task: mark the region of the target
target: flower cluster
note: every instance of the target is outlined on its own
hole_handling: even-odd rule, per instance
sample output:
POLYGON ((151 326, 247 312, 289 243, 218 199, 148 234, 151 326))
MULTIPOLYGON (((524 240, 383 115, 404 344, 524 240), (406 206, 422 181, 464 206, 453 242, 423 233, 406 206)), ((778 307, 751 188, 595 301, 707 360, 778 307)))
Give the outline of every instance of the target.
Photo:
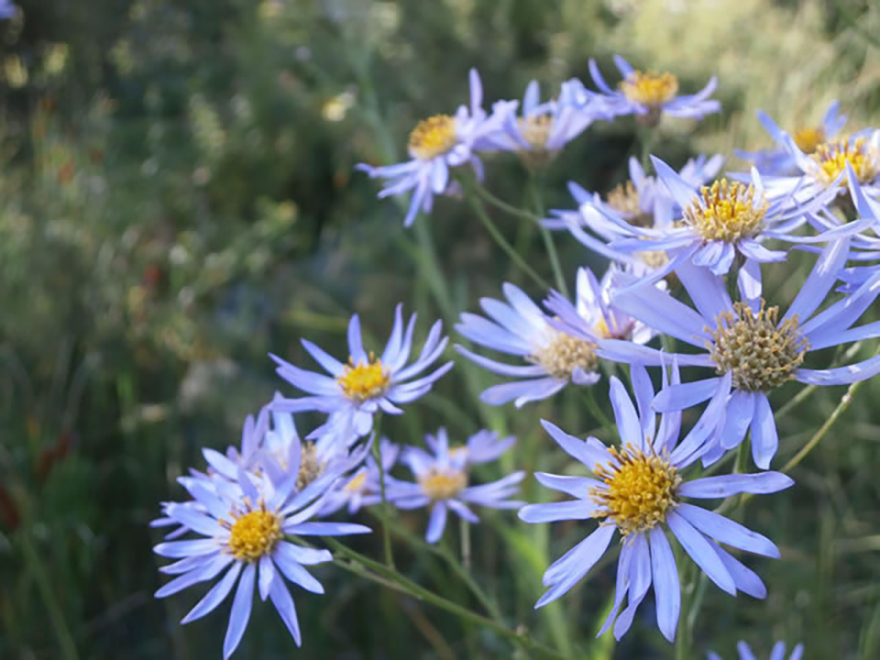
MULTIPOLYGON (((379 415, 403 415, 407 406, 427 394, 454 363, 439 363, 448 346, 439 321, 433 324, 415 357, 416 314, 406 322, 398 305, 389 337, 381 353, 365 347, 357 314, 348 322, 348 354, 339 359, 305 339, 301 345, 326 373, 311 372, 273 355, 279 377, 305 394, 290 399, 279 395, 245 426, 240 448, 203 451, 210 468, 179 479, 192 499, 165 505, 156 526, 174 527, 155 552, 179 560, 161 570, 177 577, 157 592, 160 597, 225 574, 183 622, 211 612, 238 583, 224 649, 226 657, 237 647, 248 621, 255 584, 263 600, 271 599, 298 645, 301 637, 285 579, 316 593, 323 589, 303 567, 332 560, 329 552, 303 544, 297 537, 369 532, 362 524, 312 520, 382 504, 385 526, 390 504, 400 511, 428 508, 426 540, 433 545, 443 536, 450 510, 466 523, 481 522, 473 508, 516 509, 527 524, 596 519, 595 529, 546 569, 537 608, 561 598, 594 568, 619 536, 616 589, 601 635, 610 629, 618 640, 631 628, 638 608, 653 590, 657 627, 670 642, 675 640, 683 602, 679 563, 692 561, 723 592, 765 598, 768 587, 738 556, 739 551, 776 559, 782 555, 773 541, 722 514, 753 496, 777 493, 795 485, 789 475, 769 469, 780 447, 775 393, 796 383, 820 387, 856 383, 880 373, 880 356, 829 367, 820 351, 880 337, 880 323, 857 324, 880 293, 880 264, 880 227, 880 130, 838 137, 845 120, 834 103, 819 127, 787 134, 764 114, 759 116, 777 145, 771 151, 739 152, 755 166, 718 177, 724 157, 699 155, 677 170, 655 156, 629 160, 629 180, 603 194, 569 183, 577 208, 512 215, 532 221, 544 235, 558 290, 544 290, 541 302, 513 283, 502 284, 503 299, 481 298, 482 314, 461 313, 455 350, 472 364, 512 380, 491 385, 479 397, 493 407, 550 399, 566 388, 586 392, 603 438, 572 436, 547 418, 541 422, 569 465, 565 474, 535 473, 537 482, 569 499, 527 504, 514 499, 526 472, 516 471, 487 480, 486 466, 514 448, 516 439, 483 429, 456 447, 442 428, 418 446, 399 446, 376 434, 379 415), (577 268, 575 296, 569 298, 549 230, 565 230, 586 249, 612 262, 601 276, 588 267, 577 268), (764 271, 796 253, 814 261, 806 280, 792 299, 781 304, 764 291, 764 271), (301 440, 293 416, 323 414, 323 422, 301 440), (472 345, 511 356, 512 363, 478 353, 472 345), (684 412, 699 407, 690 430, 683 431, 684 412), (726 503, 714 511, 699 503, 720 498, 726 503), (594 391, 608 391, 607 407, 596 402, 594 391), (742 449, 733 472, 725 459, 742 449), (619 374, 628 365, 631 395, 619 374), (407 467, 412 480, 391 473, 407 467), (748 472, 748 448, 757 471, 748 472), (670 539, 682 547, 677 559, 670 539), (176 540, 190 533, 204 538, 176 540)), ((720 110, 714 77, 699 93, 681 96, 676 75, 639 71, 615 56, 622 80, 612 89, 591 59, 589 67, 597 92, 576 79, 566 81, 556 97, 542 102, 537 81, 528 85, 523 101, 499 100, 486 112, 479 74, 470 72, 470 105, 420 121, 409 137, 407 163, 359 168, 388 182, 379 197, 412 194, 403 225, 431 211, 436 194, 477 194, 511 210, 482 187, 484 153, 513 151, 530 170, 549 166, 556 154, 595 123, 634 114, 640 131, 657 130, 662 116, 693 121, 720 110)), ((740 658, 754 657, 742 642, 740 658)), ((783 658, 782 642, 771 657, 783 658)))

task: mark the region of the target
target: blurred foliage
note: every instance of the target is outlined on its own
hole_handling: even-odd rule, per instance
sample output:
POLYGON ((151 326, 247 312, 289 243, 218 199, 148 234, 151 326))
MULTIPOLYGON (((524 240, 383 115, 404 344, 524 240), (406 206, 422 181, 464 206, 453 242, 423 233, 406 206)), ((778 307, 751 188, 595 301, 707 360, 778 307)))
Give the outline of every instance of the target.
MULTIPOLYGON (((161 582, 150 548, 159 538, 147 525, 163 500, 182 496, 174 478, 200 463, 200 447, 234 444, 242 419, 285 385, 273 375, 268 351, 303 362, 297 339, 306 335, 323 345, 341 345, 348 314, 359 310, 377 338, 387 333, 393 304, 402 299, 426 321, 441 314, 422 278, 415 236, 402 230, 397 206, 375 200, 376 187, 351 167, 401 154, 407 131, 420 117, 452 109, 465 99, 468 67, 482 71, 488 99, 518 97, 533 76, 549 91, 571 75, 587 78, 586 59, 594 55, 605 69, 616 51, 643 68, 675 70, 688 90, 718 74, 724 113, 697 126, 683 121, 663 124, 655 151, 678 163, 694 152, 767 145, 752 114, 760 106, 786 126, 816 121, 831 98, 839 98, 854 127, 876 125, 880 106, 880 8, 868 2, 771 2, 767 0, 469 0, 374 2, 367 0, 88 0, 39 0, 0 25, 0 310, 0 658, 59 658, 66 644, 84 658, 218 658, 227 609, 184 629, 178 625, 192 594, 156 602, 151 595, 161 582)), ((870 383, 837 431, 798 472, 799 489, 751 505, 748 524, 779 539, 785 561, 759 566, 771 593, 766 604, 709 593, 695 631, 695 647, 730 654, 738 637, 767 650, 776 638, 806 641, 809 658, 880 656, 880 513, 878 414, 867 402, 880 395, 880 384, 870 383)), ((505 657, 510 647, 494 636, 326 567, 324 597, 297 594, 306 647, 297 653, 271 608, 257 608, 240 657, 505 657)), ((476 575, 500 594, 505 611, 541 639, 594 659, 612 657, 614 643, 590 640, 613 583, 613 572, 601 571, 569 599, 536 616, 531 607, 545 563, 582 534, 579 529, 533 529, 517 535, 491 515, 474 533, 476 575)), ((388 424, 394 439, 411 443, 441 422, 462 437, 481 423, 516 432, 521 440, 520 468, 548 467, 538 418, 555 416, 578 429, 580 403, 575 395, 533 406, 508 420, 498 411, 460 404, 461 391, 450 376, 415 414, 388 424)), ((514 276, 475 221, 458 203, 443 200, 428 224, 458 312, 514 276)), ((569 207, 566 179, 604 190, 623 179, 626 158, 637 151, 635 124, 597 125, 563 154, 544 182, 548 207, 569 207)), ((783 452, 794 452, 835 406, 838 391, 815 397, 783 422, 783 452)), ((434 559, 400 553, 409 574, 453 598, 465 596, 434 559)), ((490 161, 489 186, 512 203, 522 202, 523 174, 513 161, 490 161)), ((642 626, 629 635, 614 657, 663 657, 665 645, 642 626)), ((527 226, 510 231, 524 251, 540 244, 527 226)), ((770 276, 784 297, 796 285, 778 268, 770 276)), ((462 367, 469 393, 491 379, 462 367)), ((567 241, 562 254, 571 269, 585 256, 567 241)), ((404 521, 419 531, 424 522, 417 513, 404 521)), ((541 497, 530 483, 527 498, 541 497)))

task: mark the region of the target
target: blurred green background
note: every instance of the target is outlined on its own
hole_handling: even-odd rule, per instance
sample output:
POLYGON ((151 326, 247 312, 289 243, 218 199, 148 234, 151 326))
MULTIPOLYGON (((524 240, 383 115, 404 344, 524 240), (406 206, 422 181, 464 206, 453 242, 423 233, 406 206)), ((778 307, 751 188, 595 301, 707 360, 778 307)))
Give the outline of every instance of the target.
MULTIPOLYGON (((672 70, 690 92, 717 74, 724 112, 701 123, 664 122, 654 152, 679 165, 691 154, 768 146, 753 113, 762 107, 789 129, 818 121, 830 99, 838 98, 854 129, 878 125, 880 102, 880 9, 866 1, 810 2, 755 0, 405 0, 400 2, 277 0, 27 0, 12 19, 0 23, 0 602, 0 658, 220 658, 228 605, 192 626, 176 623, 199 598, 195 589, 159 602, 151 597, 162 581, 151 548, 161 537, 148 527, 164 500, 184 497, 174 480, 191 466, 202 468, 200 449, 237 443, 241 421, 279 390, 295 393, 273 373, 268 351, 311 367, 297 340, 305 336, 341 354, 348 315, 360 311, 369 336, 384 342, 396 301, 420 313, 422 334, 432 318, 452 319, 516 275, 465 205, 446 199, 413 231, 403 231, 399 206, 375 200, 377 186, 351 168, 403 156, 407 133, 420 117, 453 110, 467 96, 467 69, 478 67, 488 99, 517 98, 532 77, 549 93, 571 75, 586 79, 590 55, 608 72, 612 53, 621 53, 640 68, 672 70), (437 305, 424 273, 424 247, 431 239, 451 295, 446 306, 437 305)), ((728 658, 741 637, 766 654, 775 638, 806 642, 808 658, 880 658, 880 414, 872 404, 880 394, 877 381, 867 384, 842 422, 795 474, 797 489, 750 503, 744 521, 778 541, 785 561, 752 561, 771 591, 766 602, 730 598, 711 587, 694 631, 695 658, 713 648, 728 658)), ((258 605, 237 658, 402 658, 511 657, 508 642, 414 601, 327 566, 318 572, 328 595, 295 594, 306 644, 297 651, 271 607, 258 605)), ((498 596, 510 622, 578 658, 663 658, 670 652, 651 623, 651 607, 622 644, 592 640, 613 587, 614 567, 606 567, 561 603, 534 614, 542 570, 585 532, 571 527, 526 529, 510 514, 491 516, 473 532, 475 573, 498 596)), ((587 433, 579 394, 522 409, 488 410, 465 395, 496 381, 462 363, 409 414, 386 425, 393 440, 412 443, 442 423, 459 439, 485 425, 518 434, 521 448, 505 465, 531 470, 560 465, 562 458, 537 424, 541 417, 556 419, 569 431, 587 433)), ((569 178, 602 192, 624 179, 626 158, 638 152, 635 123, 596 124, 565 151, 544 179, 547 207, 571 208, 564 184, 569 178)), ((827 417, 843 392, 835 389, 816 395, 781 422, 783 459, 791 456, 827 417)), ((406 573, 453 599, 467 600, 464 590, 435 559, 398 550, 406 573)), ((489 189, 518 205, 525 174, 513 157, 487 161, 489 189)), ((791 299, 810 257, 768 269, 768 292, 776 300, 791 299)), ((499 216, 506 235, 524 250, 541 255, 538 235, 499 216)), ((558 237, 567 271, 593 261, 574 240, 558 237)), ((379 538, 353 541, 358 550, 378 556, 379 538)), ((532 502, 549 497, 529 479, 524 493, 532 502)), ((420 534, 426 518, 417 511, 403 521, 420 534)), ((550 274, 542 255, 531 257, 536 269, 550 274)))

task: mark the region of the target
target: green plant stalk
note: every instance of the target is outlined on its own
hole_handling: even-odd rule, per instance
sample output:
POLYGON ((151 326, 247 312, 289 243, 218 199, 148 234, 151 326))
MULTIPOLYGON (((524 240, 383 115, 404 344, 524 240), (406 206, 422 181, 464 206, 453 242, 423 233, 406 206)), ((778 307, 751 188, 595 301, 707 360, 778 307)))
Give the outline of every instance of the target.
POLYGON ((42 600, 47 611, 64 659, 68 660, 78 660, 79 656, 73 639, 55 595, 44 565, 35 548, 28 532, 24 530, 19 536, 26 564, 33 574, 42 600))
POLYGON ((519 218, 527 220, 535 224, 539 224, 542 218, 529 211, 519 208, 508 203, 495 196, 477 181, 473 187, 473 191, 486 202, 502 211, 519 218))
POLYGON ((569 294, 554 240, 550 231, 540 223, 546 212, 545 211, 540 191, 539 182, 533 174, 529 177, 529 189, 535 211, 539 219, 538 223, 543 242, 549 259, 556 283, 558 291, 568 299, 569 294))
POLYGON ((604 429, 613 432, 616 427, 602 409, 596 399, 592 386, 586 386, 585 398, 588 408, 598 424, 604 429))
POLYGON ((390 517, 386 496, 385 475, 384 467, 382 461, 380 446, 381 438, 378 423, 382 418, 377 415, 377 420, 374 426, 374 436, 372 444, 371 451, 378 467, 380 485, 381 505, 383 516, 381 517, 382 523, 383 542, 385 562, 389 567, 394 568, 394 563, 392 545, 388 521, 390 517))
POLYGON ((334 562, 344 569, 432 604, 466 620, 491 630, 519 644, 526 650, 535 651, 545 657, 563 660, 565 656, 529 638, 525 633, 511 630, 505 625, 487 618, 442 597, 413 582, 393 569, 351 550, 330 536, 323 540, 338 554, 354 563, 340 562, 336 556, 334 562))
POLYGON ((682 586, 681 597, 682 604, 681 611, 689 613, 684 616, 680 615, 677 628, 674 651, 674 656, 676 660, 690 660, 689 650, 690 642, 687 629, 687 620, 690 616, 692 599, 691 594, 693 586, 691 577, 693 573, 692 568, 692 562, 688 561, 684 561, 682 556, 678 556, 678 562, 680 567, 679 574, 679 581, 682 586))

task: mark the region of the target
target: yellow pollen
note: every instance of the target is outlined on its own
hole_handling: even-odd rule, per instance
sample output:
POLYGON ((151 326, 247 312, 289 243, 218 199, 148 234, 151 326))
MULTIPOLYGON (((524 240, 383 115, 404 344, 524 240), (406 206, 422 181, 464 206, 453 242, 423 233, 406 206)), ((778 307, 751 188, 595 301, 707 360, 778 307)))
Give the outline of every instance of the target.
POLYGON ((717 329, 705 329, 713 335, 714 343, 705 343, 720 375, 731 371, 734 388, 750 391, 765 391, 776 387, 794 378, 794 372, 802 363, 810 344, 799 330, 797 315, 778 325, 778 307, 766 308, 766 303, 762 298, 760 311, 755 315, 747 303, 742 302, 734 303, 734 312, 725 312, 716 317, 717 329))
POLYGON ((526 358, 527 361, 537 364, 544 368, 548 374, 556 378, 569 378, 574 370, 579 367, 588 372, 594 371, 598 363, 598 358, 595 353, 596 345, 590 342, 582 340, 558 331, 555 336, 549 344, 526 358))
POLYGON ((853 141, 844 139, 831 141, 818 145, 811 157, 819 165, 820 169, 818 177, 820 181, 827 185, 833 183, 845 170, 847 162, 851 165, 859 183, 865 183, 875 178, 880 170, 880 155, 877 150, 869 145, 865 138, 859 138, 853 141))
POLYGON ((533 115, 518 118, 517 123, 521 135, 530 146, 530 150, 520 149, 518 155, 527 167, 538 169, 547 165, 558 155, 558 150, 548 150, 546 145, 552 131, 554 123, 553 116, 548 114, 540 115, 533 115))
POLYGON ((667 264, 669 259, 665 251, 661 251, 639 252, 635 254, 640 260, 648 266, 654 269, 658 269, 667 264))
POLYGON ((794 141, 800 150, 806 154, 811 154, 815 152, 818 146, 824 142, 826 138, 824 128, 820 127, 814 127, 810 128, 803 128, 795 131, 792 136, 794 141))
POLYGON ((344 392, 345 396, 358 402, 362 402, 377 397, 384 393, 390 382, 390 376, 384 369, 381 363, 371 351, 368 362, 360 361, 355 365, 353 357, 349 359, 349 364, 345 365, 343 373, 337 379, 344 392))
POLYGON ((314 443, 311 442, 302 444, 299 470, 297 475, 296 486, 297 491, 301 491, 318 477, 323 472, 324 464, 318 460, 316 447, 314 443))
POLYGON ((618 185, 607 194, 606 199, 608 206, 617 211, 629 224, 640 227, 650 227, 653 223, 653 215, 641 209, 639 193, 632 181, 628 181, 624 184, 618 185))
POLYGON ((350 493, 357 492, 363 490, 367 477, 367 472, 363 471, 356 475, 344 488, 344 490, 350 493))
POLYGON ((254 562, 272 551, 277 541, 282 538, 281 525, 281 520, 276 514, 263 510, 254 510, 240 516, 232 526, 228 543, 229 550, 236 559, 241 561, 254 562))
POLYGON ((432 469, 418 480, 424 494, 434 501, 450 499, 460 493, 467 485, 468 478, 466 473, 460 470, 450 469, 443 471, 432 469))
POLYGON ((433 116, 418 123, 409 136, 408 149, 410 155, 414 158, 426 160, 448 153, 457 143, 457 137, 455 119, 448 115, 440 115, 433 116))
POLYGON ((678 91, 679 85, 677 78, 669 72, 662 73, 634 71, 619 83, 619 87, 628 100, 648 106, 659 106, 675 97, 678 91))
POLYGON ((755 191, 752 185, 745 186, 737 182, 729 183, 723 179, 709 187, 703 186, 700 194, 684 211, 684 221, 695 229, 705 241, 723 241, 729 243, 734 243, 744 238, 752 237, 760 232, 768 206, 767 201, 755 206, 755 191))
POLYGON ((589 495, 596 504, 605 507, 606 511, 596 514, 598 518, 610 517, 623 536, 649 530, 664 522, 669 511, 678 505, 677 490, 681 482, 677 469, 670 464, 666 457, 645 453, 628 445, 622 449, 608 448, 617 461, 596 467, 595 475, 607 485, 607 489, 592 488, 589 495))

